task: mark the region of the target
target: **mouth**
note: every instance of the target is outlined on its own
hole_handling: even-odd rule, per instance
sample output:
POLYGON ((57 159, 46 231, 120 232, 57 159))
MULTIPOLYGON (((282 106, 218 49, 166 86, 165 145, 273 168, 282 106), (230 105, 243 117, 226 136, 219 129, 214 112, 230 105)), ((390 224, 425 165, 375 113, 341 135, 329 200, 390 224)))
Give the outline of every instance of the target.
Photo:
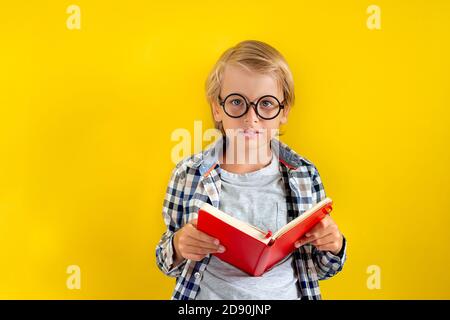
POLYGON ((263 130, 262 129, 248 128, 246 129, 242 129, 238 132, 246 137, 247 137, 251 138, 256 137, 262 134, 263 132, 263 130))

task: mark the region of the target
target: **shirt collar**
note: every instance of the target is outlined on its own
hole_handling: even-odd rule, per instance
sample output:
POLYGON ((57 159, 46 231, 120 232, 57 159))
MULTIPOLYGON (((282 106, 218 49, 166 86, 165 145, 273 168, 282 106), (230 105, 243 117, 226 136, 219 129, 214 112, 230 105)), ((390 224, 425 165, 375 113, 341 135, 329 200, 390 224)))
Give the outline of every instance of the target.
MULTIPOLYGON (((228 145, 228 140, 223 136, 210 145, 201 152, 193 156, 188 163, 188 166, 194 168, 199 168, 200 173, 202 176, 207 175, 219 164, 219 156, 223 151, 225 145, 228 145)), ((289 169, 294 170, 298 168, 301 164, 302 158, 285 144, 274 137, 271 141, 272 150, 281 163, 289 169)))

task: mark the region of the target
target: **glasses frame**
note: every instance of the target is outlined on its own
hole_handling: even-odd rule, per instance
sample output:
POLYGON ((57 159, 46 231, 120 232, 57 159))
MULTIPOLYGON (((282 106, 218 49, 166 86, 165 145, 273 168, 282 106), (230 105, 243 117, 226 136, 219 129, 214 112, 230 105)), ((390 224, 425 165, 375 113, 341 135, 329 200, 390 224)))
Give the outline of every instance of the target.
POLYGON ((257 103, 251 102, 249 102, 246 97, 241 94, 237 93, 232 93, 228 95, 222 100, 219 94, 219 102, 222 107, 224 111, 229 117, 234 118, 240 118, 247 114, 251 106, 254 110, 258 117, 264 120, 271 120, 276 118, 280 114, 281 110, 285 108, 284 103, 283 105, 284 99, 281 103, 275 96, 271 95, 265 95, 259 98, 256 102, 257 103), (229 114, 226 110, 225 105, 226 100, 231 96, 235 96, 235 95, 239 96, 243 98, 245 102, 246 108, 245 112, 242 115, 238 116, 233 116, 229 114), (279 106, 277 114, 275 116, 268 118, 264 117, 259 114, 257 106, 262 99, 268 97, 272 98, 277 101, 279 106))

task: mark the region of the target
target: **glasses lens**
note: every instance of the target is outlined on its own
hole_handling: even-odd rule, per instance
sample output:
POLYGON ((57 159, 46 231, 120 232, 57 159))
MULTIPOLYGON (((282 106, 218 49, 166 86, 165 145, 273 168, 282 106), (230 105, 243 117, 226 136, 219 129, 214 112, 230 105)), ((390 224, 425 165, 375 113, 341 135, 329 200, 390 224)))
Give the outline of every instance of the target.
POLYGON ((259 101, 257 106, 258 114, 263 118, 270 119, 275 117, 278 115, 280 107, 279 102, 273 97, 271 97, 267 96, 269 97, 264 97, 259 101))
POLYGON ((228 97, 227 97, 224 105, 225 111, 227 114, 233 117, 238 117, 243 115, 246 111, 246 102, 243 97, 242 97, 238 95, 232 95, 228 97))

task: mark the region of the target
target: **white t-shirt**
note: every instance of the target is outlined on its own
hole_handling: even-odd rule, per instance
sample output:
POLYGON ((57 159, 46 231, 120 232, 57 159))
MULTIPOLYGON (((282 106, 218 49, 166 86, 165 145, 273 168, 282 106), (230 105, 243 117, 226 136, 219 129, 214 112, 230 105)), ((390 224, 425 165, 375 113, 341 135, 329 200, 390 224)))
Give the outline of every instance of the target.
MULTIPOLYGON (((265 167, 253 172, 242 174, 231 173, 221 168, 221 187, 219 207, 222 211, 226 212, 263 230, 269 230, 275 232, 287 223, 286 191, 279 168, 279 161, 273 152, 271 163, 265 167)), ((298 289, 298 283, 292 255, 288 256, 261 276, 253 277, 233 266, 212 255, 203 275, 200 284, 200 289, 196 299, 201 300, 221 299, 266 300, 282 299, 287 300, 299 299, 301 295, 298 289)))

